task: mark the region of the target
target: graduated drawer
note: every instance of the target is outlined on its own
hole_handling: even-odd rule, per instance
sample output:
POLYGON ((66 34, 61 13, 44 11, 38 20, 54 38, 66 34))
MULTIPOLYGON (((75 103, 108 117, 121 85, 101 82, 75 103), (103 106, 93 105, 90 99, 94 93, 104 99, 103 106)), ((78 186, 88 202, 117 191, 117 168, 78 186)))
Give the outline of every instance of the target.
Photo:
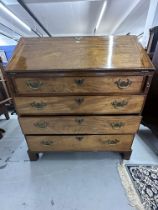
POLYGON ((48 94, 71 93, 133 93, 137 93, 141 92, 142 86, 143 76, 104 76, 100 77, 99 76, 95 77, 56 77, 28 78, 15 78, 14 80, 15 82, 16 92, 20 94, 34 94, 34 95, 38 93, 48 94))
POLYGON ((129 151, 131 147, 133 139, 133 135, 72 135, 62 136, 64 135, 59 136, 55 135, 53 136, 26 136, 26 141, 27 139, 28 146, 31 151, 39 151, 43 152, 48 151, 129 151))
POLYGON ((19 114, 25 114, 29 115, 36 114, 40 115, 51 114, 60 114, 58 115, 65 114, 110 114, 134 113, 138 113, 141 111, 144 100, 144 96, 140 95, 132 95, 128 96, 83 96, 51 97, 15 97, 15 101, 17 110, 19 114))
POLYGON ((139 116, 114 116, 116 117, 108 116, 63 116, 59 117, 22 117, 18 120, 20 120, 20 124, 25 135, 26 134, 124 134, 135 133, 138 129, 140 123, 141 117, 139 116))

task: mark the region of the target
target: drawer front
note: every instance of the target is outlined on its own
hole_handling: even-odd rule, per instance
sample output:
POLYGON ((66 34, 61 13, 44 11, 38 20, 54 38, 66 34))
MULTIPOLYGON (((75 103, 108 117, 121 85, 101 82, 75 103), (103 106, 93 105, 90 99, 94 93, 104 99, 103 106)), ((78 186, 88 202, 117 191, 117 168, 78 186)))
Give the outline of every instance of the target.
POLYGON ((20 120, 20 124, 25 135, 26 134, 126 134, 135 133, 138 129, 140 123, 141 117, 139 116, 125 116, 120 117, 114 116, 116 117, 106 116, 73 116, 75 117, 69 116, 63 116, 61 117, 23 117, 18 120, 20 120))
POLYGON ((17 93, 22 94, 32 94, 34 95, 38 93, 41 94, 41 93, 45 94, 47 93, 51 94, 68 93, 133 93, 137 93, 141 92, 142 83, 143 79, 143 76, 108 76, 104 77, 61 77, 39 78, 15 78, 15 84, 17 93))
POLYGON ((130 96, 82 96, 54 97, 16 97, 15 100, 17 110, 19 114, 25 114, 29 115, 36 114, 44 114, 80 114, 113 114, 134 113, 138 113, 141 111, 144 100, 144 96, 140 95, 132 95, 130 96))
POLYGON ((29 149, 32 151, 39 151, 43 152, 48 151, 129 151, 131 147, 133 139, 133 135, 82 135, 78 136, 79 135, 75 136, 26 136, 27 141, 29 149))

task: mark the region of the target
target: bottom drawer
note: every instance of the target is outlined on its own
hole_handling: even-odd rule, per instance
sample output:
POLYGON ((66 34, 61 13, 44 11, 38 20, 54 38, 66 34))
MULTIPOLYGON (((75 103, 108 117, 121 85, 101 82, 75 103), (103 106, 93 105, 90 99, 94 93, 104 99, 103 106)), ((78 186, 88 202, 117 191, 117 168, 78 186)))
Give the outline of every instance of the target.
POLYGON ((67 136, 62 135, 60 136, 55 135, 53 136, 26 136, 27 141, 29 149, 32 151, 44 152, 49 151, 129 151, 131 147, 133 139, 133 135, 65 135, 67 136))

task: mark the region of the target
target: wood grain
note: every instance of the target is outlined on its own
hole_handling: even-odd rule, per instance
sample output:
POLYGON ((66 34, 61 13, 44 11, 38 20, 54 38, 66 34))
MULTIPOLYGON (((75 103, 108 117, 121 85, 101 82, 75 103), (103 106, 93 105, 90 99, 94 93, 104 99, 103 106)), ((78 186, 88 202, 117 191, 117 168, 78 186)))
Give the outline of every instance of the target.
POLYGON ((133 135, 88 135, 66 136, 60 135, 62 136, 26 136, 26 138, 30 151, 46 152, 49 151, 129 151, 133 140, 133 135))
POLYGON ((109 93, 140 93, 141 91, 142 84, 143 80, 143 76, 123 76, 119 76, 89 77, 45 77, 37 77, 30 78, 32 77, 26 78, 16 78, 15 76, 15 83, 16 89, 18 94, 29 94, 34 95, 44 93, 42 94, 46 94, 48 93, 53 95, 55 92, 55 94, 78 93, 104 93, 102 94, 109 93))
POLYGON ((7 67, 6 71, 8 75, 12 94, 22 129, 27 141, 29 149, 28 153, 31 160, 36 160, 38 156, 37 152, 64 151, 116 151, 123 152, 125 156, 129 158, 131 153, 131 147, 134 135, 139 126, 141 118, 141 114, 150 85, 154 68, 146 52, 138 42, 136 36, 108 36, 98 37, 92 37, 38 38, 21 38, 17 46, 13 56, 7 67))
POLYGON ((60 114, 58 115, 67 114, 111 114, 134 113, 139 113, 141 110, 144 100, 144 96, 140 95, 130 95, 128 96, 81 96, 53 97, 15 97, 16 108, 19 114, 26 114, 30 115, 35 114, 41 115, 48 114, 60 114))
POLYGON ((54 71, 72 70, 76 71, 80 70, 80 71, 101 69, 105 71, 109 69, 125 70, 129 69, 133 71, 137 69, 144 69, 153 70, 154 68, 147 55, 143 48, 139 46, 138 42, 135 36, 131 36, 120 36, 86 37, 82 37, 74 38, 76 37, 54 38, 22 38, 19 43, 13 56, 7 67, 7 71, 15 71, 24 72, 45 70, 54 71), (112 57, 110 53, 111 53, 112 51, 112 57))
POLYGON ((142 116, 88 116, 62 116, 58 117, 22 117, 18 120, 20 120, 20 124, 25 135, 33 134, 128 134, 135 133, 138 129, 140 123, 141 117, 142 116))

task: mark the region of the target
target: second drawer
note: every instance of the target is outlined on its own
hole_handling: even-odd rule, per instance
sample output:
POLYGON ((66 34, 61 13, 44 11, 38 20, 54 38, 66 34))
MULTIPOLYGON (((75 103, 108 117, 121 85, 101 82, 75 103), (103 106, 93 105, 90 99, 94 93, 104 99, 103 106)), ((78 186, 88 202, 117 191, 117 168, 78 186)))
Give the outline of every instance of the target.
POLYGON ((71 96, 63 97, 65 96, 57 97, 15 97, 15 100, 16 108, 19 114, 23 115, 25 114, 30 115, 34 114, 41 115, 47 115, 45 114, 51 115, 76 114, 74 115, 81 114, 119 114, 138 113, 142 110, 142 106, 144 102, 144 96, 142 95, 129 95, 127 96, 71 96))
POLYGON ((116 117, 108 116, 63 116, 59 117, 22 117, 19 119, 23 131, 25 135, 30 134, 120 134, 135 133, 138 129, 141 120, 141 116, 114 116, 116 117))

